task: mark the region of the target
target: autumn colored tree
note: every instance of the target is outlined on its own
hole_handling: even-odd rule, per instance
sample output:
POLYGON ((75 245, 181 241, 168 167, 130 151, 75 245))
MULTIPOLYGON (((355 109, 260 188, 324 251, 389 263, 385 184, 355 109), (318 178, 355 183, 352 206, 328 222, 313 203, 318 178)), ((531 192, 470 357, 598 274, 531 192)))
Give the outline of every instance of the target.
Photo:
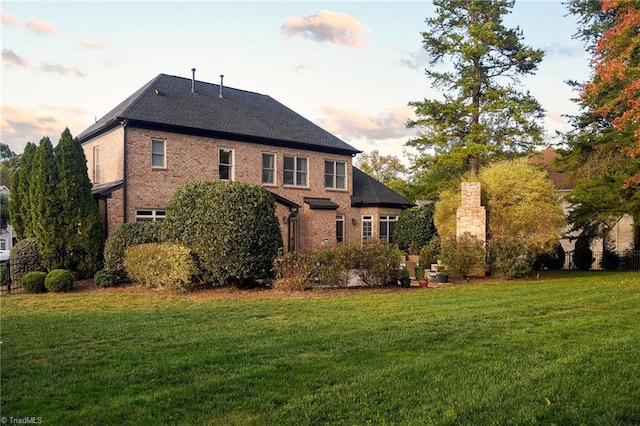
MULTIPOLYGON (((582 96, 585 100, 594 102, 596 106, 593 113, 606 117, 615 114, 610 123, 617 129, 623 131, 631 131, 635 137, 633 143, 622 148, 622 151, 632 158, 640 157, 640 2, 625 0, 602 0, 602 12, 616 15, 612 25, 604 31, 596 45, 593 59, 595 75, 594 80, 585 86, 582 96)), ((640 195, 640 170, 631 176, 625 181, 625 186, 637 186, 637 195, 640 195)))
POLYGON ((407 172, 407 169, 405 165, 401 163, 397 156, 387 155, 383 155, 381 156, 378 150, 374 150, 369 153, 361 153, 356 165, 360 170, 384 184, 388 184, 395 180, 400 179, 401 175, 407 172))
POLYGON ((543 51, 526 46, 522 43, 523 35, 519 28, 506 28, 502 17, 509 13, 514 4, 514 0, 434 0, 437 15, 426 19, 427 29, 422 35, 424 48, 429 55, 431 67, 425 71, 435 89, 441 92, 443 99, 429 99, 409 103, 415 110, 417 119, 408 121, 408 127, 420 129, 418 137, 408 142, 409 146, 417 148, 421 154, 428 155, 435 150, 434 161, 450 166, 467 166, 475 176, 488 158, 527 152, 538 146, 542 139, 542 128, 540 124, 543 113, 541 106, 528 92, 523 92, 518 88, 521 77, 534 73, 543 56, 543 51))

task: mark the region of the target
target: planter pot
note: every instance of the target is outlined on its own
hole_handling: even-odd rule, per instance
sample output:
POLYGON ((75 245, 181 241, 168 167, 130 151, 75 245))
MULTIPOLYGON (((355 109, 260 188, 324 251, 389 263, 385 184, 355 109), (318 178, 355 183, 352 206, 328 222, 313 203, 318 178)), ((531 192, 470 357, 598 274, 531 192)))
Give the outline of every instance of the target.
POLYGON ((407 288, 411 286, 410 285, 411 279, 407 277, 408 278, 403 278, 400 280, 401 284, 401 287, 407 288))
POLYGON ((437 278, 437 282, 442 283, 447 283, 448 281, 448 275, 444 274, 438 274, 437 278))
POLYGON ((428 280, 425 278, 423 278, 419 280, 419 283, 420 287, 428 287, 428 280))

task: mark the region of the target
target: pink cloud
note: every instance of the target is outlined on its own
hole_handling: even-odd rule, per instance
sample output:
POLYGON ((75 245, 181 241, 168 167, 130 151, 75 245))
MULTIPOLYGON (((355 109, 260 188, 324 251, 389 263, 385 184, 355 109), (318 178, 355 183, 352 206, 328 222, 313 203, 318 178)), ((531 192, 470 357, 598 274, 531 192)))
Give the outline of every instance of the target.
POLYGON ((23 24, 19 21, 11 16, 7 14, 0 12, 0 22, 4 25, 18 28, 23 27, 23 24))
POLYGON ((40 68, 41 71, 52 73, 56 73, 64 76, 72 74, 78 77, 84 78, 87 77, 87 74, 83 72, 76 66, 66 67, 60 64, 55 64, 44 62, 42 62, 40 68))
POLYGON ((87 49, 94 50, 107 50, 109 45, 105 42, 98 41, 94 41, 80 40, 78 43, 82 46, 87 49))
POLYGON ((39 34, 46 35, 52 35, 56 33, 55 29, 52 25, 42 22, 32 18, 25 24, 26 28, 30 30, 39 34))
POLYGON ((69 127, 74 135, 85 129, 91 123, 81 119, 81 117, 88 115, 87 111, 78 107, 66 107, 40 106, 33 110, 29 110, 3 105, 0 109, 0 130, 2 134, 2 143, 8 144, 13 151, 21 152, 28 141, 38 143, 42 137, 48 136, 55 142, 65 128, 69 127))
POLYGON ((28 62, 25 58, 20 56, 10 49, 2 49, 2 59, 8 63, 21 67, 28 67, 28 62))
POLYGON ((329 131, 347 138, 354 138, 375 139, 380 140, 402 138, 411 136, 415 133, 412 129, 407 129, 405 124, 409 118, 415 118, 412 108, 406 107, 391 108, 381 112, 374 116, 332 106, 323 106, 322 110, 328 117, 324 119, 318 120, 319 125, 329 131))
POLYGON ((283 24, 281 28, 281 34, 286 38, 290 38, 296 36, 302 36, 320 42, 329 42, 335 44, 345 45, 352 48, 359 49, 363 47, 364 43, 362 37, 368 31, 367 27, 356 19, 344 13, 324 10, 321 10, 314 15, 306 17, 293 17, 283 24))

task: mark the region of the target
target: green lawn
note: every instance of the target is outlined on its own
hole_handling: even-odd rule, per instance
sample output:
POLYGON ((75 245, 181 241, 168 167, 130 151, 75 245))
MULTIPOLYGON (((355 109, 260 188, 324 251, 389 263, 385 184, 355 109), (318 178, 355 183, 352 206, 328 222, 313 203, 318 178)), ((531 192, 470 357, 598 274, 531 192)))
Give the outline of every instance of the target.
POLYGON ((311 297, 222 299, 130 291, 118 293, 94 292, 35 295, 1 296, 1 415, 8 418, 41 417, 44 425, 181 424, 363 425, 428 424, 500 425, 535 424, 640 425, 640 273, 576 273, 540 280, 448 286, 437 289, 402 289, 392 294, 366 294, 350 290, 341 295, 311 297))

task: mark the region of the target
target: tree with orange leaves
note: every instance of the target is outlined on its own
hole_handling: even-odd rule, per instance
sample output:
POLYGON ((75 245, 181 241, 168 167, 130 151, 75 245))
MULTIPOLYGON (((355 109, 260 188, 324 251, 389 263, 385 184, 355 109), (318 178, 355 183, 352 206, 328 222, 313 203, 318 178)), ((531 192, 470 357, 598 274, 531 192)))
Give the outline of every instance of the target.
MULTIPOLYGON (((605 117, 614 114, 611 123, 615 129, 632 131, 635 137, 635 143, 621 150, 633 159, 640 158, 640 2, 631 0, 601 0, 603 14, 613 14, 615 18, 613 25, 606 29, 597 43, 595 49, 593 61, 595 73, 595 77, 593 81, 585 85, 582 97, 588 101, 595 100, 598 105, 592 112, 605 117)), ((637 172, 624 182, 626 186, 637 186, 637 192, 640 196, 640 172, 637 172)))

